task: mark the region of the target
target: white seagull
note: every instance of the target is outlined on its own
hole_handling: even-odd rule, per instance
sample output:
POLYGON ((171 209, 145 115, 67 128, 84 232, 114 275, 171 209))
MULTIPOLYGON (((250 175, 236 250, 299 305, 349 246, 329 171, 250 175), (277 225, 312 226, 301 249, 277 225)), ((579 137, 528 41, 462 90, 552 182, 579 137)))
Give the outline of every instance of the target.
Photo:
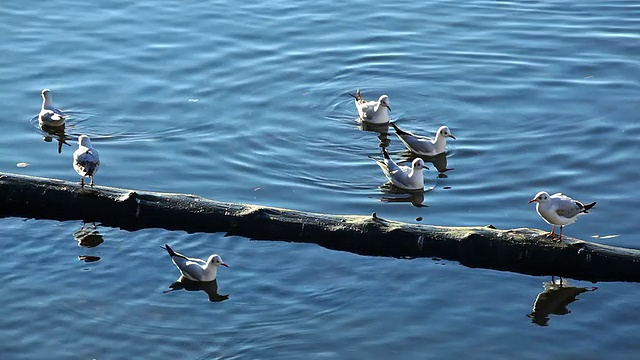
POLYGON ((215 254, 210 255, 207 261, 196 258, 190 258, 174 251, 169 245, 165 244, 165 248, 169 254, 173 263, 174 263, 184 277, 190 280, 195 281, 207 282, 215 280, 217 275, 217 266, 223 266, 228 267, 228 265, 224 263, 219 255, 215 254))
POLYGON ((84 186, 84 177, 91 177, 90 186, 94 187, 94 174, 98 171, 100 164, 99 154, 96 149, 93 148, 90 140, 87 135, 81 135, 78 139, 78 148, 73 155, 73 168, 81 177, 81 186, 84 186))
POLYGON ((393 184, 399 188, 407 190, 421 190, 424 186, 424 181, 422 169, 429 169, 421 158, 413 159, 411 167, 398 165, 390 158, 386 148, 383 147, 382 150, 384 159, 381 160, 373 158, 386 176, 393 184))
POLYGON ((535 197, 528 202, 531 203, 536 202, 536 209, 538 213, 543 219, 547 223, 552 225, 552 231, 546 236, 556 239, 555 227, 560 225, 560 233, 557 238, 558 242, 562 240, 562 233, 564 225, 572 224, 581 215, 588 213, 588 210, 595 206, 596 202, 584 204, 560 193, 550 195, 546 192, 542 191, 537 193, 535 197))
POLYGON ((437 131, 435 139, 429 137, 416 135, 410 132, 400 129, 395 123, 391 123, 398 137, 408 150, 419 155, 434 156, 446 152, 446 138, 449 137, 453 139, 456 139, 447 126, 441 126, 437 131))
POLYGON ((388 95, 381 95, 377 101, 368 101, 362 98, 359 88, 355 94, 348 94, 355 98, 355 104, 361 119, 366 122, 376 124, 385 124, 390 121, 389 112, 391 109, 389 105, 389 99, 388 95))
POLYGON ((39 124, 41 125, 58 127, 64 125, 65 120, 67 115, 63 113, 60 109, 58 109, 53 106, 51 94, 49 89, 43 89, 41 93, 43 100, 41 110, 38 116, 39 124))

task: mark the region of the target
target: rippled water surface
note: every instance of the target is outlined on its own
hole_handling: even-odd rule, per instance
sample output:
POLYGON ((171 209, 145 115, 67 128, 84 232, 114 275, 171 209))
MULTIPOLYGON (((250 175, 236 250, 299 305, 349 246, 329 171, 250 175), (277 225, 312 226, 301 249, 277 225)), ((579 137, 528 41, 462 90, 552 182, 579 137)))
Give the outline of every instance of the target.
MULTIPOLYGON (((95 180, 98 185, 195 194, 218 200, 253 203, 335 214, 371 214, 413 223, 419 215, 427 224, 548 228, 527 202, 537 191, 562 192, 585 201, 599 202, 592 212, 564 230, 566 234, 588 240, 595 234, 617 236, 593 241, 636 248, 640 136, 640 5, 634 1, 405 1, 375 4, 362 1, 325 2, 111 1, 52 0, 7 2, 0 10, 0 67, 1 95, 0 171, 77 181, 70 162, 78 134, 89 134, 103 161, 95 180), (401 195, 384 193, 384 176, 369 156, 380 156, 380 140, 388 142, 391 155, 400 159, 405 152, 392 131, 388 138, 360 128, 350 93, 359 88, 368 99, 389 94, 393 119, 404 129, 430 134, 446 123, 458 139, 449 141, 446 176, 438 177, 434 167, 425 173, 427 192, 420 208, 401 195), (41 88, 52 90, 54 103, 71 113, 60 150, 59 134, 47 135, 37 125, 41 88)), ((586 283, 569 280, 579 299, 551 316, 531 309, 547 278, 463 267, 457 263, 430 259, 409 260, 360 256, 311 245, 256 241, 220 234, 190 234, 153 229, 128 232, 96 225, 103 241, 94 247, 79 246, 74 236, 83 223, 0 218, 3 243, 0 348, 3 358, 359 358, 521 358, 634 357, 640 350, 637 339, 640 289, 635 283, 586 283), (166 243, 189 255, 204 257, 217 250, 231 267, 219 270, 218 291, 230 299, 211 303, 203 291, 166 291, 178 273, 159 246, 166 243)))

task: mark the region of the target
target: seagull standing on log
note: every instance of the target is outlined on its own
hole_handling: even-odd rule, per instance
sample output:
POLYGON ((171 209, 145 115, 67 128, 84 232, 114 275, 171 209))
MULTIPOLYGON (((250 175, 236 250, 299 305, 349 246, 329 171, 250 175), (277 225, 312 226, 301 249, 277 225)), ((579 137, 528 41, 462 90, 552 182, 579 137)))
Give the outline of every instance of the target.
POLYGON ((561 193, 550 195, 546 192, 542 191, 529 201, 529 203, 536 203, 536 212, 542 217, 545 222, 552 225, 552 230, 546 236, 562 241, 562 235, 563 227, 576 221, 579 216, 587 214, 589 210, 595 206, 596 202, 584 204, 561 193), (560 234, 556 238, 555 229, 556 226, 560 226, 560 234))
POLYGON ((73 155, 73 168, 81 176, 81 186, 84 186, 84 177, 90 177, 90 186, 94 187, 94 174, 98 171, 100 164, 99 154, 92 146, 90 139, 87 135, 81 135, 78 139, 78 148, 73 155))

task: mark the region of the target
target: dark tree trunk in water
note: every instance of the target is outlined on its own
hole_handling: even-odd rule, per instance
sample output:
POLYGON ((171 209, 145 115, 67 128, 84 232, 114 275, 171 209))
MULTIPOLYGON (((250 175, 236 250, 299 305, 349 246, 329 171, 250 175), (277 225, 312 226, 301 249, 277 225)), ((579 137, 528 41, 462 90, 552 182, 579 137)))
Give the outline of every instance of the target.
POLYGON ((640 281, 640 251, 597 244, 567 237, 560 244, 544 237, 545 231, 527 228, 499 230, 489 226, 465 227, 450 227, 403 223, 380 218, 373 214, 368 216, 320 214, 270 207, 213 201, 193 195, 138 191, 101 186, 81 188, 79 184, 66 181, 12 174, 0 173, 0 217, 19 217, 41 219, 91 221, 131 231, 146 228, 158 228, 211 233, 222 232, 258 240, 273 240, 312 243, 331 249, 366 255, 404 258, 433 257, 456 261, 466 266, 502 270, 534 275, 553 275, 591 281, 640 281))

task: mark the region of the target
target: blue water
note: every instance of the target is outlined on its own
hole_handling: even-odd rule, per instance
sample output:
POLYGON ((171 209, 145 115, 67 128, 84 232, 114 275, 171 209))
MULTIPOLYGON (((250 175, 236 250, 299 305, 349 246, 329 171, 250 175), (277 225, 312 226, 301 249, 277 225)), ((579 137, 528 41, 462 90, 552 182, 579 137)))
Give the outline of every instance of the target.
MULTIPOLYGON (((636 214, 639 171, 640 5, 633 1, 562 1, 530 2, 456 1, 343 2, 105 1, 56 0, 8 2, 0 8, 0 107, 0 171, 78 181, 70 162, 78 134, 88 134, 102 157, 96 185, 196 194, 218 200, 251 203, 338 214, 377 214, 388 219, 442 225, 494 225, 500 228, 531 227, 549 229, 527 202, 537 191, 562 192, 584 201, 599 202, 592 212, 564 230, 567 235, 619 246, 638 247, 636 214), (386 179, 369 156, 379 156, 379 133, 360 130, 350 93, 359 88, 368 99, 389 94, 393 118, 404 129, 430 134, 445 123, 458 138, 449 142, 446 177, 438 177, 435 170, 426 171, 424 207, 417 207, 380 188, 386 179), (67 125, 68 146, 46 141, 34 118, 40 107, 40 89, 51 88, 55 104, 73 114, 67 125)), ((551 279, 465 267, 445 260, 375 258, 328 250, 314 245, 256 241, 220 234, 190 234, 153 229, 128 232, 96 225, 105 242, 93 248, 79 246, 73 235, 83 223, 0 218, 3 244, 0 343, 2 358, 169 358, 192 359, 219 358, 541 358, 634 358, 640 349, 637 339, 640 286, 628 283, 584 283, 567 279, 572 286, 599 289, 579 294, 566 315, 550 314, 544 327, 528 318, 537 295, 551 279), (185 254, 203 257, 217 251, 231 267, 219 270, 219 292, 230 296, 225 302, 209 302, 204 292, 166 291, 178 273, 159 246, 166 242, 185 254), (86 254, 101 259, 86 263, 77 258, 86 254)), ((394 159, 403 156, 403 147, 391 132, 389 149, 394 159)))

